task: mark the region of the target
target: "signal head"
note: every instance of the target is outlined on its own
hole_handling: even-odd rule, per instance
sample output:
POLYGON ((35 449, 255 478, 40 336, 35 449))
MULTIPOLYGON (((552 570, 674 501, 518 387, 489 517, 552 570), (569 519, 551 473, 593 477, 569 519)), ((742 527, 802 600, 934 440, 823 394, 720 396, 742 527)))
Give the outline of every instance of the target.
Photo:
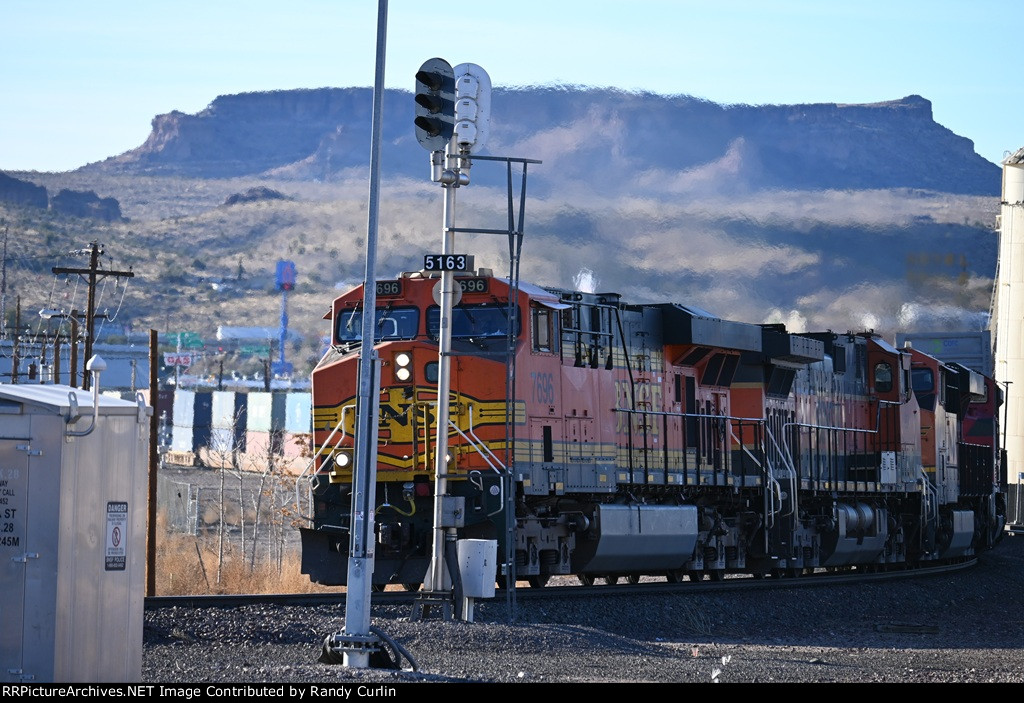
POLYGON ((431 151, 442 151, 453 136, 455 121, 455 86, 453 69, 448 62, 440 58, 432 58, 423 63, 415 78, 415 107, 416 116, 414 120, 417 138, 421 145, 431 151))

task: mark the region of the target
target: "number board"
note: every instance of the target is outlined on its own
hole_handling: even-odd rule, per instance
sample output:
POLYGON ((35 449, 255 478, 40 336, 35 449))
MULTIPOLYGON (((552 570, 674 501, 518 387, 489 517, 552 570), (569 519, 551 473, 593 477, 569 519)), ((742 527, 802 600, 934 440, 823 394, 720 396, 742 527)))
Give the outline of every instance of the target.
POLYGON ((380 281, 376 282, 376 295, 379 297, 397 297, 401 296, 401 282, 397 280, 391 280, 389 281, 380 281))
POLYGON ((424 270, 429 271, 472 271, 474 266, 474 256, 465 254, 432 254, 424 256, 424 270))
POLYGON ((459 283, 462 289, 463 293, 488 293, 488 279, 484 278, 456 278, 455 280, 459 283))

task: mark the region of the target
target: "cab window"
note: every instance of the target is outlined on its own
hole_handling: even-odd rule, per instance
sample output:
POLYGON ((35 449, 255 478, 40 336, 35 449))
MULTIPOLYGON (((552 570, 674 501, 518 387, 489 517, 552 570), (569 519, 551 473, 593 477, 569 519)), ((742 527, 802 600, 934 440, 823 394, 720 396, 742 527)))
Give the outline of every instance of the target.
POLYGON ((934 375, 931 369, 927 368, 914 368, 911 372, 912 387, 915 393, 929 393, 933 392, 935 388, 934 375))
MULTIPOLYGON (((378 342, 385 339, 412 339, 416 337, 419 324, 419 310, 414 307, 393 308, 386 306, 378 308, 375 312, 375 320, 374 341, 378 342)), ((335 331, 336 343, 341 344, 362 340, 362 322, 363 312, 361 308, 342 311, 338 317, 335 331)))
POLYGON ((537 352, 557 353, 558 334, 556 328, 557 316, 551 309, 544 307, 533 308, 532 319, 533 350, 537 352))
POLYGON ((879 393, 886 393, 892 391, 893 387, 893 381, 892 368, 890 364, 886 362, 879 362, 874 366, 875 391, 879 393))
MULTIPOLYGON (((509 323, 509 310, 507 304, 489 304, 461 305, 452 308, 452 323, 451 335, 452 339, 465 339, 478 340, 491 338, 502 339, 507 338, 509 323)), ((427 333, 433 338, 438 338, 440 327, 440 308, 432 305, 427 311, 427 333)), ((518 336, 518 330, 514 330, 514 336, 518 336)))

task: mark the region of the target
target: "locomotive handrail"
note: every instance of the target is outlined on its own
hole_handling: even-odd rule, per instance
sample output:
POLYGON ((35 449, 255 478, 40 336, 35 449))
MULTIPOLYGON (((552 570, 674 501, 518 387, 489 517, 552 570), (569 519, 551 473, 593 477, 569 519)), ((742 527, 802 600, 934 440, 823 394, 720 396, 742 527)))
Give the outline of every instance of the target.
MULTIPOLYGON (((342 406, 338 422, 321 446, 319 450, 315 452, 306 466, 296 479, 296 509, 302 514, 301 506, 302 500, 300 496, 300 484, 305 478, 308 483, 308 503, 312 505, 312 492, 319 486, 319 477, 315 474, 307 478, 306 476, 315 463, 316 459, 320 456, 337 433, 341 428, 342 434, 338 441, 344 440, 347 435, 344 425, 345 418, 349 412, 355 409, 355 404, 342 406)), ((332 454, 337 448, 336 446, 332 448, 332 454)))
MULTIPOLYGON (((796 470, 791 458, 779 445, 777 440, 771 432, 763 418, 722 415, 710 415, 702 413, 686 413, 670 411, 637 410, 629 408, 612 408, 613 412, 621 412, 630 415, 647 415, 682 418, 706 419, 711 418, 728 421, 730 425, 730 437, 738 440, 732 426, 739 423, 753 423, 761 425, 771 440, 778 455, 784 459, 788 459, 792 486, 791 494, 794 498, 794 511, 795 509, 796 481, 796 470)), ((783 505, 781 483, 776 477, 774 468, 766 452, 764 465, 740 442, 741 450, 765 470, 766 480, 766 487, 770 495, 770 505, 766 506, 766 523, 768 527, 773 526, 777 515, 781 512, 783 505)), ((632 456, 632 442, 628 456, 632 456)))
POLYGON ((919 481, 922 487, 922 502, 924 509, 922 516, 922 524, 933 518, 938 513, 937 503, 938 497, 937 488, 933 486, 922 466, 919 481))
MULTIPOLYGON (((469 404, 469 427, 468 432, 469 436, 485 450, 501 468, 504 471, 508 471, 507 467, 497 456, 476 434, 473 428, 474 427, 473 418, 473 406, 469 404)), ((485 460, 488 458, 484 455, 485 460)), ((493 468, 495 467, 488 462, 493 468)))
MULTIPOLYGON (((766 477, 770 484, 773 501, 771 506, 767 508, 766 521, 768 527, 774 526, 776 516, 781 513, 783 506, 781 483, 776 477, 773 463, 765 452, 766 468, 766 477)), ((787 446, 785 452, 779 444, 767 423, 762 419, 751 418, 747 421, 758 421, 763 424, 765 433, 771 441, 775 451, 789 470, 791 483, 791 495, 794 496, 793 509, 790 514, 796 511, 796 487, 797 478, 795 465, 787 446)))
MULTIPOLYGON (((799 422, 794 421, 783 423, 782 428, 784 432, 791 428, 800 428, 810 430, 816 430, 833 431, 845 433, 858 433, 876 435, 880 434, 881 414, 881 404, 885 404, 900 405, 892 401, 879 401, 880 404, 876 416, 876 427, 872 429, 827 425, 823 425, 815 423, 799 422)), ((786 444, 786 451, 794 468, 794 473, 796 473, 795 466, 795 461, 792 456, 790 445, 786 444)))
POLYGON ((479 453, 484 460, 491 468, 495 472, 500 473, 506 470, 505 466, 490 449, 478 438, 469 436, 462 430, 457 425, 453 420, 449 420, 449 425, 479 453), (500 467, 500 469, 492 463, 492 458, 500 467))
POLYGON ((782 508, 781 485, 774 475, 774 470, 772 462, 766 451, 764 455, 764 462, 757 458, 743 443, 741 437, 737 436, 733 428, 746 422, 750 422, 760 425, 766 434, 771 437, 778 453, 782 454, 769 428, 762 418, 734 418, 735 422, 731 422, 730 434, 732 438, 736 440, 744 454, 748 456, 756 465, 764 471, 766 491, 771 497, 771 504, 765 506, 765 523, 767 528, 773 527, 775 523, 775 516, 782 508))
MULTIPOLYGON (((453 420, 449 419, 449 423, 456 431, 463 438, 477 451, 494 472, 501 476, 508 473, 507 467, 493 452, 488 446, 473 433, 472 428, 473 424, 472 419, 472 404, 469 407, 469 416, 470 432, 472 436, 468 435, 457 426, 453 420), (499 465, 497 466, 492 463, 491 459, 499 465)), ((504 482, 499 480, 499 505, 504 506, 504 482)), ((487 514, 488 518, 502 511, 503 507, 498 508, 500 509, 487 514)))

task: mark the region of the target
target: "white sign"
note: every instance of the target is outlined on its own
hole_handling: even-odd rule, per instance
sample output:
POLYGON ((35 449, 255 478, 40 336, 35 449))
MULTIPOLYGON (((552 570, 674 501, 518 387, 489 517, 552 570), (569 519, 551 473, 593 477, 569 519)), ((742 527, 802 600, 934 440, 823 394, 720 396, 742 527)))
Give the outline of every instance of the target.
POLYGON ((164 355, 164 366, 177 366, 190 367, 194 361, 194 357, 192 353, 172 352, 166 352, 164 355))

